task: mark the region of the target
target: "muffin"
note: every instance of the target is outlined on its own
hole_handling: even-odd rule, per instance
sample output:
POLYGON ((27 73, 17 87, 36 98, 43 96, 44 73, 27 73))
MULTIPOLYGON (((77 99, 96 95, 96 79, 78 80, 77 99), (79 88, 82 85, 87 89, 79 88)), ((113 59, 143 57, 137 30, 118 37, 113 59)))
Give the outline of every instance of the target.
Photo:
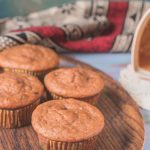
POLYGON ((31 75, 37 76, 42 78, 46 73, 55 68, 56 68, 59 62, 58 56, 57 55, 54 51, 54 50, 41 46, 28 44, 24 44, 24 45, 15 46, 10 48, 5 49, 4 51, 0 53, 0 67, 5 71, 21 73, 25 73, 31 75))
POLYGON ((46 87, 50 94, 53 100, 54 99, 75 98, 86 102, 88 102, 92 104, 96 104, 100 96, 100 94, 104 86, 104 82, 103 81, 98 73, 89 69, 81 68, 62 68, 51 72, 45 76, 44 81, 46 87))
POLYGON ((0 127, 7 128, 14 128, 19 127, 30 124, 31 120, 31 116, 33 111, 40 102, 40 99, 43 94, 43 88, 44 90, 42 83, 36 77, 30 76, 24 74, 20 74, 8 72, 3 72, 5 73, 0 73, 0 121, 0 127))
POLYGON ((38 106, 34 111, 32 115, 32 125, 38 136, 40 144, 43 150, 92 150, 94 147, 98 136, 101 132, 104 126, 104 118, 102 114, 96 107, 89 104, 88 103, 73 99, 66 99, 64 100, 54 100, 46 102, 38 106))

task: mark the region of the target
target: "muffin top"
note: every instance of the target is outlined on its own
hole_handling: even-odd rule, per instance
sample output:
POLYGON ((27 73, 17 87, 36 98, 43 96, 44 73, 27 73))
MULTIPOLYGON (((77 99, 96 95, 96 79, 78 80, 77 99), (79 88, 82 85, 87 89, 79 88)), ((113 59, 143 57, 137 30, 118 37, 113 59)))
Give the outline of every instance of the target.
POLYGON ((58 69, 47 74, 44 80, 46 86, 48 90, 52 93, 54 93, 60 96, 66 97, 79 98, 83 98, 93 96, 99 93, 102 89, 104 85, 104 83, 99 74, 91 70, 82 68, 61 68, 63 69, 58 69))
POLYGON ((0 108, 4 109, 8 109, 17 108, 23 107, 32 103, 37 100, 42 96, 43 92, 43 86, 41 82, 35 77, 22 74, 12 73, 0 73, 0 108))
POLYGON ((41 46, 36 45, 24 44, 25 45, 15 46, 14 47, 5 49, 4 51, 0 53, 0 67, 10 68, 14 68, 27 70, 32 71, 41 71, 50 69, 58 65, 58 57, 54 50, 41 46))
POLYGON ((104 126, 104 118, 102 114, 96 107, 84 102, 73 99, 68 99, 64 100, 53 100, 42 104, 37 107, 34 111, 32 115, 32 125, 35 130, 38 134, 43 136, 52 140, 61 141, 65 141, 69 142, 74 141, 78 141, 94 137, 100 133, 104 126))

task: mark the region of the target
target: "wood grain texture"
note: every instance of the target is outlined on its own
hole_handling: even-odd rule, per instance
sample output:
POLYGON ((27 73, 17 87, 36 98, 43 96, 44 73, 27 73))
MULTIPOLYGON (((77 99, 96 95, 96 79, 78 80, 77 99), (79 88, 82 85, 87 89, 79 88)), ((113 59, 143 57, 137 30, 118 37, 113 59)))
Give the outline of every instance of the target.
MULTIPOLYGON (((97 70, 102 78, 104 79, 105 83, 105 87, 100 100, 99 101, 97 107, 101 109, 105 117, 105 127, 102 133, 99 137, 97 142, 95 146, 95 150, 141 150, 143 145, 144 139, 144 126, 143 119, 136 104, 124 89, 120 85, 120 84, 115 81, 104 73, 97 70)), ((32 130, 34 129, 30 126, 17 129, 0 129, 0 150, 41 150, 36 133, 32 130)), ((65 66, 69 67, 76 66, 81 66, 90 68, 95 69, 90 66, 86 64, 65 56, 61 56, 61 66, 65 66)))

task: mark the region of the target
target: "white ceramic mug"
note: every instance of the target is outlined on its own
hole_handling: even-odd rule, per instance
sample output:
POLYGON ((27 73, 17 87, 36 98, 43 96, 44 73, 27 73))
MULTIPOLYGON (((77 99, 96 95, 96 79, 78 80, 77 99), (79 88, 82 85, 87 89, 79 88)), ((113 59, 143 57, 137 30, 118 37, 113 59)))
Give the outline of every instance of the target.
POLYGON ((135 33, 132 45, 131 52, 132 56, 132 60, 131 63, 135 72, 141 77, 145 79, 146 79, 150 80, 150 8, 144 15, 140 21, 135 32, 135 33))

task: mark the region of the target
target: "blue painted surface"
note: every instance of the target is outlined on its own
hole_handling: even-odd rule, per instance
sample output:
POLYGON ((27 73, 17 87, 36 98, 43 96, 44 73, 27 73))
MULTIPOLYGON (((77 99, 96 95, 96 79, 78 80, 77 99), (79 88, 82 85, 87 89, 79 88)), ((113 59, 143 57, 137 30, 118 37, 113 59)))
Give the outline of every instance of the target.
POLYGON ((67 2, 72 2, 75 0, 0 0, 0 18, 7 17, 18 16, 25 15, 31 12, 42 10, 42 9, 46 9, 53 6, 59 6, 67 2))
MULTIPOLYGON (((66 54, 68 55, 75 58, 87 63, 93 66, 98 69, 102 70, 103 71, 112 77, 116 80, 120 79, 119 78, 119 76, 120 70, 128 64, 129 64, 131 60, 131 56, 128 52, 128 54, 79 54, 76 53, 72 54, 66 54)), ((150 111, 148 111, 140 109, 141 112, 143 116, 145 124, 145 133, 146 133, 145 137, 144 150, 150 150, 150 111)))
POLYGON ((96 68, 101 70, 105 72, 115 79, 117 80, 119 77, 119 73, 121 68, 126 66, 126 65, 130 63, 130 56, 129 52, 128 54, 81 54, 83 53, 79 54, 76 53, 72 54, 66 54, 70 56, 78 59, 89 64, 90 64, 96 68))

